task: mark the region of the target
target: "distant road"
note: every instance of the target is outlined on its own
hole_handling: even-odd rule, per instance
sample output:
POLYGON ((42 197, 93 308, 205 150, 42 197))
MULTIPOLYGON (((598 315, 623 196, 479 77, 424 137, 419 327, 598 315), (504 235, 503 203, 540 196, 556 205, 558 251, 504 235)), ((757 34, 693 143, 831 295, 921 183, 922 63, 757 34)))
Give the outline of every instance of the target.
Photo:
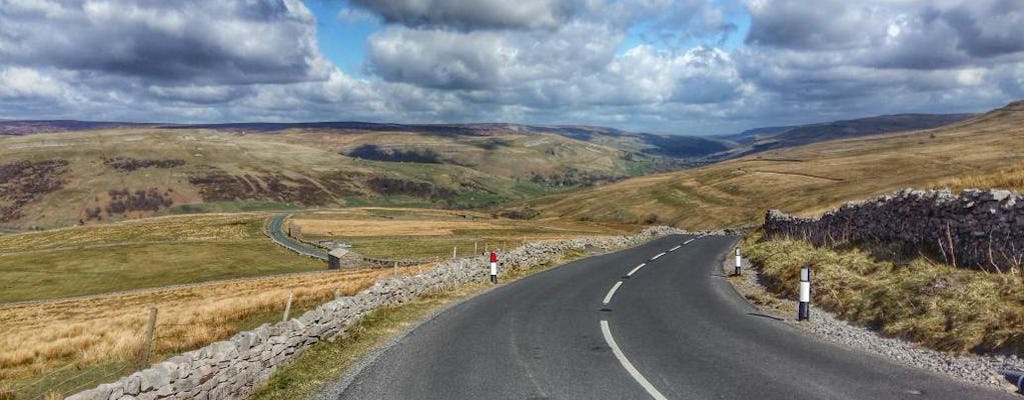
POLYGON ((279 214, 272 217, 268 225, 268 233, 273 241, 280 245, 303 255, 316 258, 323 260, 327 260, 327 254, 321 250, 310 247, 289 236, 283 230, 283 226, 284 220, 291 214, 279 214))
POLYGON ((735 238, 681 236, 676 235, 620 252, 580 260, 500 287, 448 309, 409 333, 359 372, 339 394, 340 399, 854 399, 1015 399, 1012 394, 958 382, 933 373, 904 366, 880 357, 823 341, 790 324, 762 316, 735 292, 721 272, 721 256, 735 244, 735 238))

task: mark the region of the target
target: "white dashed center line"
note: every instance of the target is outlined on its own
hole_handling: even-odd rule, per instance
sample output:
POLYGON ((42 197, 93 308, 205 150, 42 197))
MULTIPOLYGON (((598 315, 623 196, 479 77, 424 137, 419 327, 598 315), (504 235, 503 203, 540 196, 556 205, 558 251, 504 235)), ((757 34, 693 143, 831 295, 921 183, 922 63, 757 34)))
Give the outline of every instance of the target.
POLYGON ((627 276, 631 276, 646 265, 646 263, 642 263, 640 264, 627 273, 627 276))
POLYGON ((650 261, 652 261, 656 260, 661 257, 665 255, 667 253, 663 252, 661 253, 660 253, 651 258, 650 261))
POLYGON ((669 252, 675 252, 673 251, 677 250, 682 247, 682 245, 678 245, 674 247, 669 250, 669 252))
POLYGON ((603 304, 607 305, 609 303, 616 292, 622 284, 622 281, 618 281, 609 291, 606 295, 603 300, 603 304))

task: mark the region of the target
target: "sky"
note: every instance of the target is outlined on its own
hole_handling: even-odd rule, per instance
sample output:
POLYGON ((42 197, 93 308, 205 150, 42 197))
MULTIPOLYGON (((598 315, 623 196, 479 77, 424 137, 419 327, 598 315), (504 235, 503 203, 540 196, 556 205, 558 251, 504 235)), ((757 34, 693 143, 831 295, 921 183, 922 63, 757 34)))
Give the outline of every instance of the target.
POLYGON ((1024 97, 1024 0, 479 0, 0 0, 0 119, 67 119, 180 123, 334 121, 421 123, 501 122, 532 124, 588 124, 655 133, 695 134, 733 133, 744 129, 900 113, 981 112, 1024 97))

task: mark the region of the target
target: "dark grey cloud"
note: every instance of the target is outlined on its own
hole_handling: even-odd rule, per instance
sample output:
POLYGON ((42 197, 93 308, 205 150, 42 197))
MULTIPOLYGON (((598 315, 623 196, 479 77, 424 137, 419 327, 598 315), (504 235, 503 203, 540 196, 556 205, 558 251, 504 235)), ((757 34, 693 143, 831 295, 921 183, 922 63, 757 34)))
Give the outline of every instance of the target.
POLYGON ((1017 0, 929 1, 924 0, 899 2, 823 0, 812 4, 798 0, 782 0, 774 1, 748 0, 752 21, 745 43, 752 46, 808 52, 845 52, 849 64, 862 64, 881 68, 942 69, 989 63, 987 59, 1024 51, 1024 2, 1017 0))
POLYGON ((952 28, 956 33, 956 47, 972 57, 991 57, 1024 51, 1024 2, 1017 0, 994 0, 973 2, 961 5, 948 10, 937 10, 937 18, 952 28))
POLYGON ((360 6, 379 15, 388 23, 396 23, 411 27, 452 27, 460 29, 520 29, 553 28, 564 22, 581 6, 579 1, 573 0, 478 0, 474 1, 454 0, 352 0, 352 4, 360 6))
POLYGON ((315 18, 299 0, 259 0, 243 2, 229 2, 194 0, 173 1, 153 0, 73 0, 58 2, 0 0, 0 58, 4 63, 35 67, 52 67, 69 70, 86 71, 140 78, 149 81, 218 84, 279 83, 324 79, 329 66, 319 54, 315 36, 315 18))
MULTIPOLYGON (((822 0, 811 3, 803 0, 780 0, 776 1, 748 1, 751 18, 751 26, 744 43, 750 45, 794 49, 841 49, 866 45, 871 41, 871 36, 879 33, 877 24, 873 23, 875 16, 871 8, 858 5, 862 3, 842 0, 822 0)), ((880 32, 884 34, 884 26, 880 32)))

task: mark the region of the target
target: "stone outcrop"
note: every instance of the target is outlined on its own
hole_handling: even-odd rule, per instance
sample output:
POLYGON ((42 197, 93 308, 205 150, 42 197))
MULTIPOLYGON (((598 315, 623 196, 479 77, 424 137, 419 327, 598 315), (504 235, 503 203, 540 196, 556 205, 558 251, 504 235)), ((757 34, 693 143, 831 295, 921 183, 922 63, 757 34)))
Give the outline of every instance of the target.
MULTIPOLYGON (((363 316, 379 307, 400 304, 428 291, 441 290, 468 283, 487 281, 489 272, 484 256, 453 260, 441 264, 432 271, 413 276, 402 276, 381 280, 362 292, 326 303, 294 319, 276 324, 265 324, 251 331, 240 332, 228 340, 213 343, 205 347, 176 356, 113 382, 73 395, 68 399, 81 400, 184 399, 211 400, 246 398, 279 367, 293 359, 305 349, 319 340, 343 333, 363 316)), ((663 235, 686 232, 666 227, 654 227, 632 236, 592 237, 549 242, 529 243, 502 255, 502 267, 505 271, 536 266, 555 261, 566 251, 598 248, 608 250, 634 245, 663 235)))
POLYGON ((923 252, 940 256, 947 262, 958 266, 1005 272, 1013 268, 1020 269, 1024 260, 1024 195, 1004 190, 966 190, 956 196, 947 190, 908 190, 847 204, 818 218, 807 218, 788 215, 776 210, 768 210, 763 228, 767 237, 782 237, 808 241, 818 245, 839 245, 849 243, 871 242, 901 245, 904 252, 923 252))

